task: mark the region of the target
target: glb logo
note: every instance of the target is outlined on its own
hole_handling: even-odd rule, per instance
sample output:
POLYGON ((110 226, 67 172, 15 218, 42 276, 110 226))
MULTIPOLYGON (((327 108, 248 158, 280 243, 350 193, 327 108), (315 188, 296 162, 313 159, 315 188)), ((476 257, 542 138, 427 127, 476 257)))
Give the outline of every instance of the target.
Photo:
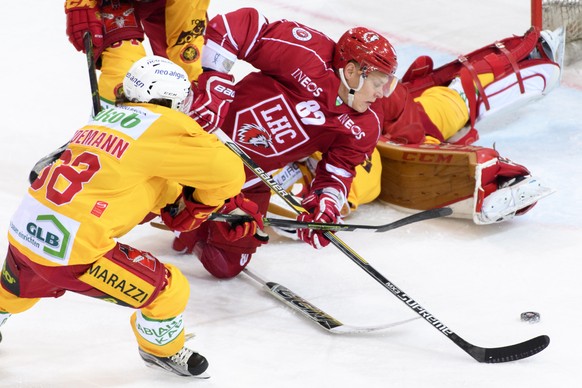
POLYGON ((36 220, 36 222, 29 222, 26 227, 28 233, 33 236, 44 245, 43 251, 48 254, 60 259, 63 259, 65 255, 70 237, 70 233, 54 215, 39 215, 36 220), (50 224, 43 228, 44 222, 49 222, 50 224))

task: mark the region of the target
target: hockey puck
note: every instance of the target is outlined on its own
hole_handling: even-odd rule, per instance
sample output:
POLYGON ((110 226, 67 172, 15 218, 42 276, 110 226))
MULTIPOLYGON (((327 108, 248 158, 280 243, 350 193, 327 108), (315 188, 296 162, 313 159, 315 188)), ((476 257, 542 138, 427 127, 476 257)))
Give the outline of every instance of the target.
POLYGON ((534 312, 528 311, 529 312, 525 312, 521 313, 521 320, 525 322, 532 323, 536 323, 540 321, 540 315, 538 312, 534 312))

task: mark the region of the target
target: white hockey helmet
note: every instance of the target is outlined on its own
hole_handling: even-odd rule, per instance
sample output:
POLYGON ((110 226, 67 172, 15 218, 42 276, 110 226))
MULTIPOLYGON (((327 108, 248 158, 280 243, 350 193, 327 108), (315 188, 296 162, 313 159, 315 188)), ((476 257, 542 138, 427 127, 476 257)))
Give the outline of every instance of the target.
POLYGON ((186 73, 181 67, 166 58, 158 56, 146 56, 135 62, 128 71, 123 81, 123 88, 126 98, 133 102, 149 102, 154 99, 163 99, 170 100, 172 109, 184 112, 190 110, 187 101, 190 94, 190 82, 186 73))

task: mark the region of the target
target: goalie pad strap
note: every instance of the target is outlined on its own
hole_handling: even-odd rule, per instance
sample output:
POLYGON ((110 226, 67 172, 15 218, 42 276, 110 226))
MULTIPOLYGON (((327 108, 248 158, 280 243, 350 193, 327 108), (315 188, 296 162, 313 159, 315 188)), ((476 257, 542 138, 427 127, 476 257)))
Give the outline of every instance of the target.
POLYGON ((464 57, 459 57, 459 60, 464 66, 460 73, 461 84, 465 92, 466 97, 469 103, 469 115, 471 128, 473 128, 476 120, 477 102, 477 97, 473 85, 474 83, 477 88, 479 93, 482 97, 483 102, 489 111, 490 106, 482 84, 479 79, 476 71, 472 64, 464 57))
MULTIPOLYGON (((483 47, 463 56, 467 61, 473 65, 477 74, 492 72, 497 80, 511 70, 515 71, 515 65, 526 58, 536 46, 540 35, 539 29, 533 27, 522 36, 513 36, 483 47), (500 54, 500 44, 511 55, 500 54)), ((432 70, 432 61, 428 58, 418 58, 410 67, 401 81, 415 98, 427 88, 433 86, 447 86, 460 72, 465 67, 458 59, 432 70)))
POLYGON ((505 56, 508 60, 513 70, 517 77, 520 88, 522 95, 525 91, 525 89, 519 67, 517 63, 510 52, 507 49, 503 43, 498 41, 495 45, 505 56))

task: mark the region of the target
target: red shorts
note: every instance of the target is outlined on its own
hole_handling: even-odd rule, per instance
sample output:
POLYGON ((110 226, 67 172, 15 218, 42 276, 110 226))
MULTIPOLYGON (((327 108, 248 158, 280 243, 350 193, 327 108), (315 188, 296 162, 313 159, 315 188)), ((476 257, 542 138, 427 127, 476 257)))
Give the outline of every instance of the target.
POLYGON ((61 297, 67 290, 84 295, 108 300, 124 306, 130 306, 136 308, 142 308, 151 303, 167 283, 167 272, 163 264, 149 253, 138 250, 123 244, 118 244, 96 262, 89 264, 53 267, 40 265, 32 261, 10 244, 2 272, 1 284, 4 289, 19 297, 28 298, 61 297))

